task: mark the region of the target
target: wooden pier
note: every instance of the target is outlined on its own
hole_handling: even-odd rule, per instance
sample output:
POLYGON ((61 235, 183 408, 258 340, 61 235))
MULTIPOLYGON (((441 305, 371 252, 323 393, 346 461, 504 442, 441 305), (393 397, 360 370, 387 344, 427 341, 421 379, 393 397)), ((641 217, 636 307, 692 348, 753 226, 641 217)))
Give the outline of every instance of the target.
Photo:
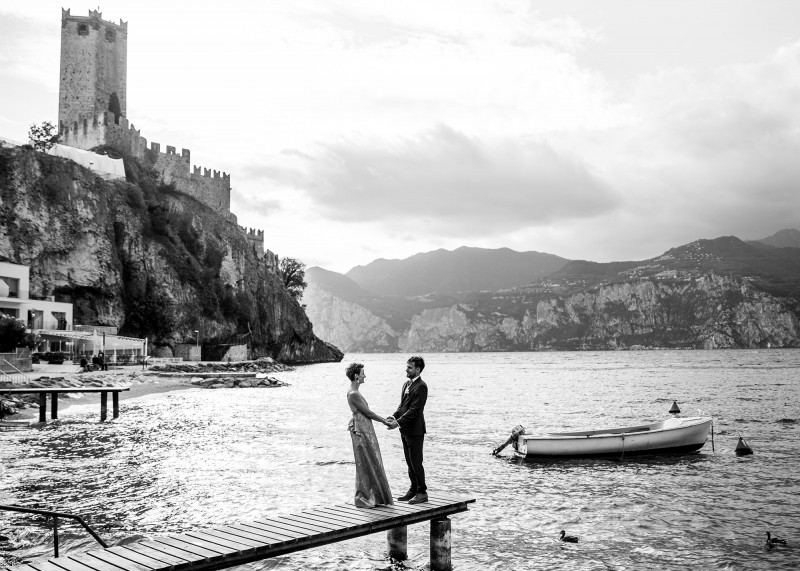
MULTIPOLYGON (((119 392, 130 390, 130 387, 114 387, 106 386, 104 387, 17 387, 12 388, 0 387, 0 395, 7 394, 39 394, 39 422, 44 424, 47 420, 46 415, 46 408, 47 394, 51 394, 51 419, 58 419, 58 394, 63 393, 101 393, 101 422, 106 420, 108 411, 108 393, 112 393, 113 409, 113 418, 119 418, 119 392)), ((0 420, 2 417, 2 407, 0 407, 0 420)))
POLYGON ((387 530, 388 555, 400 561, 407 557, 406 525, 431 521, 430 545, 431 571, 447 571, 451 569, 450 515, 464 512, 476 500, 429 492, 429 502, 412 505, 402 503, 370 509, 360 509, 348 503, 319 507, 251 522, 232 524, 83 552, 12 567, 10 571, 149 571, 218 570, 321 546, 387 530))

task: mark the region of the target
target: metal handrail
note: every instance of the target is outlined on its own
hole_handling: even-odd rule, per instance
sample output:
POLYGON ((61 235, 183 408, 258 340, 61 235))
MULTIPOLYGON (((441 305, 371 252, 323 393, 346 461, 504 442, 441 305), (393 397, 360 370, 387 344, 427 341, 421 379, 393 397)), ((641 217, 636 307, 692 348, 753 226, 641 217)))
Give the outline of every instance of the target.
POLYGON ((100 538, 98 534, 89 527, 80 516, 59 512, 9 505, 0 505, 0 511, 8 511, 26 513, 30 513, 52 517, 54 524, 53 528, 54 532, 54 549, 55 557, 59 557, 58 524, 58 518, 73 519, 82 525, 103 548, 108 548, 108 545, 100 538))
MULTIPOLYGON (((22 379, 29 382, 30 380, 28 376, 23 372, 19 370, 16 366, 4 358, 1 360, 7 365, 13 369, 17 374, 21 375, 22 379)), ((0 370, 4 375, 10 377, 7 372, 0 370)), ((12 381, 13 384, 13 378, 12 381)))

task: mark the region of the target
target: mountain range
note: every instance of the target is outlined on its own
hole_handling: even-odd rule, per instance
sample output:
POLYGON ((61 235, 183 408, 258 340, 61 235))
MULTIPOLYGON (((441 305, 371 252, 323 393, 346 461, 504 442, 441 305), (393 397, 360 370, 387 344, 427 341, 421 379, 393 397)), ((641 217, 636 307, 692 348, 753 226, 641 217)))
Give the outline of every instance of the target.
POLYGON ((453 251, 437 250, 398 260, 381 259, 343 274, 310 267, 306 275, 309 284, 303 299, 317 335, 345 351, 482 351, 570 349, 765 347, 800 347, 800 231, 787 228, 761 240, 747 241, 731 236, 695 241, 669 250, 650 260, 603 263, 566 259, 547 253, 463 247, 453 251))

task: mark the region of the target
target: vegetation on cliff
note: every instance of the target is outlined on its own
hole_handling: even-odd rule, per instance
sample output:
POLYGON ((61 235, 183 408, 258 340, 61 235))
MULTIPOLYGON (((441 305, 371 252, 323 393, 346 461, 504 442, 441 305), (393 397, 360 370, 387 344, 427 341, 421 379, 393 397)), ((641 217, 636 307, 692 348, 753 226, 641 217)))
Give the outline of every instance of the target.
MULTIPOLYGON (((193 340, 196 329, 206 344, 222 343, 238 335, 248 339, 255 357, 268 356, 287 362, 305 362, 341 360, 341 352, 317 338, 305 313, 281 279, 251 247, 239 226, 197 201, 160 182, 152 167, 125 155, 126 181, 106 181, 71 161, 24 148, 0 149, 0 258, 31 267, 31 295, 74 303, 74 323, 118 326, 121 334, 149 338, 154 345, 165 348, 193 340)), ((121 158, 117 150, 99 147, 96 151, 121 158)))

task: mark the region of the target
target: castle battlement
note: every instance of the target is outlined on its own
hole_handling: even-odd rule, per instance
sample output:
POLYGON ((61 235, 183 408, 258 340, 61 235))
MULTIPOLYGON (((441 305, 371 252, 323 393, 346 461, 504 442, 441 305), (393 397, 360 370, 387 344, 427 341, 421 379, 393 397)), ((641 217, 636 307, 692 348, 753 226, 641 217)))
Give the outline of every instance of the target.
POLYGON ((71 15, 70 9, 62 9, 62 27, 64 27, 67 21, 83 22, 108 25, 122 30, 127 31, 128 23, 120 19, 120 23, 117 25, 110 21, 102 20, 102 13, 98 10, 89 10, 89 17, 75 16, 71 15))

